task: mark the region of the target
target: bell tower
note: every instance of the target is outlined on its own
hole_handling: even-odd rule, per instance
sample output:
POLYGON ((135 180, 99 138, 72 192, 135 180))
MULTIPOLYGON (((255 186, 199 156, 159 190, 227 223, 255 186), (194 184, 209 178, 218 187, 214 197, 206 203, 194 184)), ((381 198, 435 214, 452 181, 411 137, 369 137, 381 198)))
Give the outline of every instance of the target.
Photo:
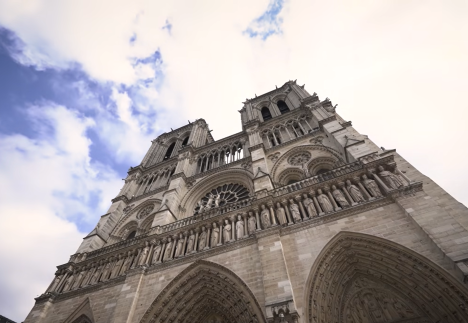
POLYGON ((306 323, 329 322, 468 322, 468 210, 429 178, 421 173, 394 149, 382 149, 341 117, 330 99, 321 100, 316 93, 311 94, 295 81, 289 81, 271 91, 243 101, 240 111, 242 131, 214 141, 206 121, 201 119, 156 137, 139 166, 130 167, 123 186, 108 210, 66 263, 59 265, 50 286, 38 298, 25 323, 86 322, 165 322, 270 323, 285 322, 306 323))

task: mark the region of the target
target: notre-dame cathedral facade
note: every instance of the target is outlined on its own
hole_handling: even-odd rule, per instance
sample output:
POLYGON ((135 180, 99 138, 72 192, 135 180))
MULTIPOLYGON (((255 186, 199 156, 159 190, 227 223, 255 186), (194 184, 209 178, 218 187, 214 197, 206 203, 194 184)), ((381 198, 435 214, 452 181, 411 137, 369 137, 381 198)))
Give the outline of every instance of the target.
POLYGON ((427 177, 422 174, 395 151, 380 148, 338 115, 329 98, 321 101, 315 93, 311 95, 294 81, 290 81, 275 90, 245 101, 240 111, 242 131, 215 142, 204 119, 200 119, 156 138, 140 165, 130 168, 124 185, 110 207, 68 262, 59 266, 49 287, 37 300, 25 323, 94 323, 104 322, 127 323, 203 323, 241 323, 292 322, 313 323, 468 322, 468 210, 427 177))

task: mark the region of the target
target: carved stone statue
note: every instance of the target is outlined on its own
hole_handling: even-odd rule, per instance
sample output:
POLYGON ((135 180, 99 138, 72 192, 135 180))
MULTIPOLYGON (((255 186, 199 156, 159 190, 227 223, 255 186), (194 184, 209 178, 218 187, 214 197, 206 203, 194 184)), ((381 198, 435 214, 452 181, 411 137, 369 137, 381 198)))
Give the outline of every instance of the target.
POLYGON ((214 199, 214 195, 211 193, 210 192, 208 200, 206 204, 205 209, 208 210, 212 207, 212 204, 214 199))
POLYGON ((358 203, 365 202, 365 200, 360 190, 357 186, 353 185, 350 180, 347 180, 346 182, 349 194, 350 194, 354 201, 358 203))
POLYGON ((333 212, 333 207, 328 197, 329 196, 324 195, 321 189, 318 189, 317 192, 318 194, 317 199, 321 206, 323 211, 326 213, 333 212))
POLYGON ((191 253, 194 249, 195 235, 193 231, 194 230, 190 230, 190 234, 188 239, 186 252, 187 254, 191 253))
POLYGON ((179 236, 176 248, 176 252, 175 257, 178 257, 183 256, 184 238, 182 233, 180 233, 179 236))
POLYGON ((293 199, 290 199, 289 202, 290 202, 289 207, 289 209, 294 220, 296 222, 302 221, 302 220, 299 209, 298 205, 295 203, 293 199))
POLYGON ((202 232, 200 233, 199 240, 199 246, 198 250, 203 250, 206 246, 206 241, 207 235, 205 227, 202 227, 202 232))
POLYGON ((231 239, 231 232, 232 228, 231 224, 230 224, 228 219, 225 219, 225 223, 223 233, 223 239, 225 243, 230 241, 231 239))
POLYGON ((271 226, 270 217, 270 213, 268 209, 267 209, 265 205, 263 205, 261 206, 262 210, 261 213, 262 223, 265 229, 271 226))
POLYGON ((148 242, 146 242, 145 247, 142 249, 138 263, 138 266, 141 266, 145 264, 146 263, 146 259, 149 251, 149 247, 148 242))
POLYGON ((362 176, 364 186, 367 188, 373 197, 382 197, 382 194, 377 184, 374 180, 370 179, 365 175, 362 176))
POLYGON ((214 224, 213 222, 213 228, 211 234, 211 247, 214 247, 218 244, 219 240, 220 229, 215 222, 214 224))
POLYGON ((249 234, 251 234, 255 233, 256 229, 256 219, 252 212, 249 212, 248 225, 249 234))
POLYGON ((173 242, 171 238, 169 236, 165 249, 164 260, 168 260, 172 259, 172 254, 173 242))
POLYGON ((159 257, 161 253, 162 247, 160 241, 158 241, 155 246, 153 252, 152 264, 156 263, 157 262, 159 257))
POLYGON ((337 189, 335 185, 332 185, 332 195, 333 195, 335 199, 342 208, 350 206, 349 205, 349 204, 341 190, 337 189))
POLYGON ((120 274, 124 274, 130 267, 132 262, 133 256, 132 251, 129 251, 127 254, 127 256, 121 270, 120 274))
POLYGON ((278 219, 280 224, 287 224, 287 219, 284 208, 282 206, 278 201, 276 205, 277 206, 276 213, 278 219))
POLYGON ((202 213, 204 211, 204 207, 202 201, 203 200, 201 200, 197 202, 197 204, 199 207, 198 213, 202 213))
POLYGON ((107 262, 103 270, 101 277, 100 276, 100 281, 106 281, 108 279, 109 275, 110 268, 111 264, 110 262, 107 262))
POLYGON ((314 206, 313 200, 310 198, 308 196, 305 192, 303 195, 303 201, 304 207, 305 207, 308 213, 311 218, 318 216, 317 212, 314 206))
POLYGON ((221 199, 220 194, 217 194, 215 198, 215 207, 219 207, 220 201, 221 199))
POLYGON ((236 224, 236 229, 237 239, 239 239, 243 238, 245 234, 244 231, 244 222, 241 216, 242 215, 238 215, 238 220, 236 224))
POLYGON ((382 167, 384 166, 380 166, 378 167, 379 171, 379 176, 381 176, 381 177, 390 188, 395 189, 399 188, 399 187, 403 186, 403 182, 401 181, 399 177, 389 171, 387 171, 382 167))

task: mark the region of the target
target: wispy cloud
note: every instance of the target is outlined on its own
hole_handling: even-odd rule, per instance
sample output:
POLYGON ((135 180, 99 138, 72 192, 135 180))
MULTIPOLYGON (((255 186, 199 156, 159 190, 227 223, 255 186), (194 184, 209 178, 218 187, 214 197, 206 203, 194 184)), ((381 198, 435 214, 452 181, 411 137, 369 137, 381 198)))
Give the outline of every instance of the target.
POLYGON ((282 32, 282 28, 281 30, 283 20, 281 16, 281 12, 283 9, 286 0, 271 0, 266 11, 262 15, 251 22, 245 31, 246 34, 253 38, 257 37, 265 40, 269 37, 275 34, 280 35, 282 32))
POLYGON ((160 133, 183 125, 188 120, 204 117, 217 139, 241 130, 238 111, 246 98, 268 91, 290 79, 298 79, 310 91, 339 103, 338 111, 361 131, 386 148, 395 148, 454 195, 467 203, 464 165, 460 162, 468 157, 459 141, 468 135, 464 122, 467 113, 463 106, 468 69, 466 5, 438 2, 351 1, 265 0, 209 1, 83 0, 38 0, 34 1, 0 1, 1 46, 0 65, 12 57, 15 61, 1 65, 0 85, 0 226, 8 233, 1 236, 0 252, 5 265, 0 276, 0 289, 11 303, 0 302, 0 312, 21 322, 32 303, 32 297, 44 291, 53 276, 54 266, 64 262, 76 249, 85 231, 91 228, 117 193, 127 169, 139 163, 153 139, 160 133), (13 278, 16 272, 30 278, 19 281, 13 278), (36 253, 37 240, 47 255, 36 253))

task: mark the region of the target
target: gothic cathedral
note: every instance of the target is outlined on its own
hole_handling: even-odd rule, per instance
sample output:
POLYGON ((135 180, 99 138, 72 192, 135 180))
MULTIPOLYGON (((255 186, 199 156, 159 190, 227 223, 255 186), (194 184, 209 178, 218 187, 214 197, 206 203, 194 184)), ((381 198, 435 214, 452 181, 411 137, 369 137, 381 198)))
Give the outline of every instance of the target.
POLYGON ((293 80, 274 90, 246 101, 240 111, 242 131, 215 142, 204 119, 200 119, 156 138, 140 165, 130 168, 124 185, 112 204, 67 263, 59 265, 51 284, 37 301, 24 323, 203 323, 263 323, 270 322, 309 323, 365 323, 468 322, 468 210, 429 178, 419 172, 394 150, 380 148, 338 115, 329 98, 321 101, 315 93, 311 95, 293 80))

